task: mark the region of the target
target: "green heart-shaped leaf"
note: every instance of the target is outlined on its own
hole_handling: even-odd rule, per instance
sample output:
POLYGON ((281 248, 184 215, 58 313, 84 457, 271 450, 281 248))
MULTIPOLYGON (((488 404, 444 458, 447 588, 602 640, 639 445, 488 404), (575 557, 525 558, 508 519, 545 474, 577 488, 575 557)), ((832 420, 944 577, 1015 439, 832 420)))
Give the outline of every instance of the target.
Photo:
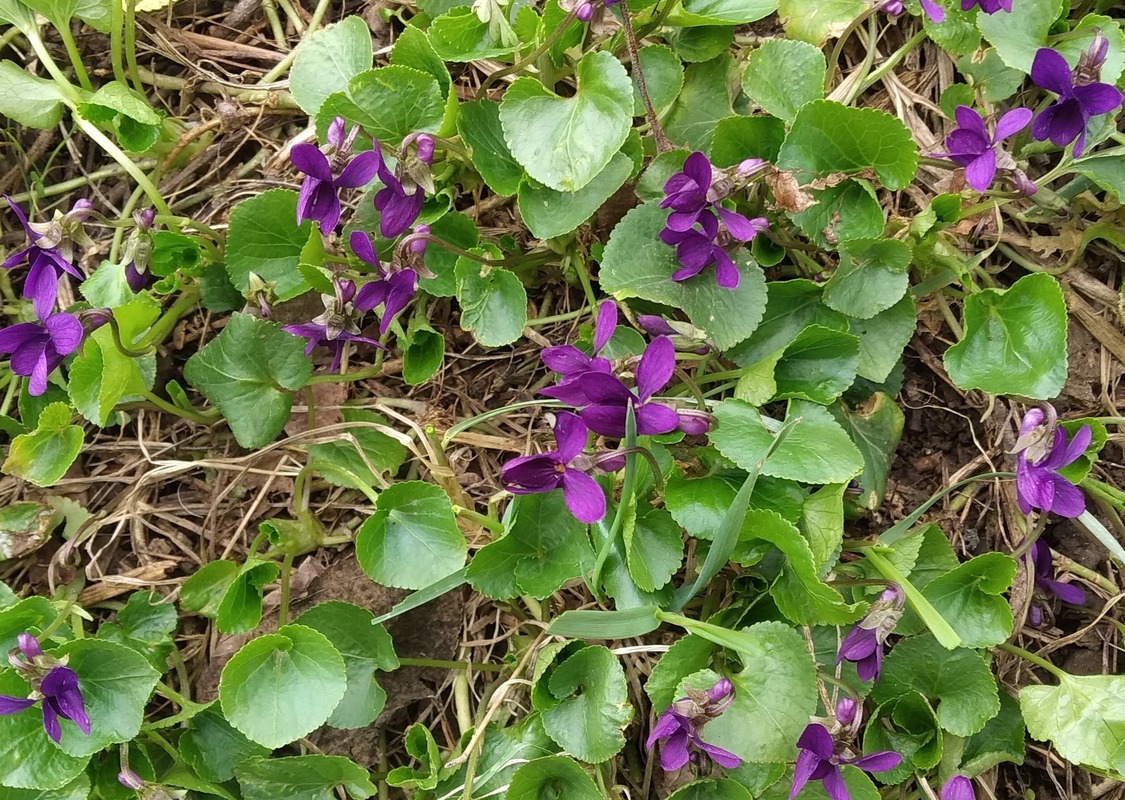
POLYGON ((945 352, 943 360, 952 380, 962 389, 977 389, 994 394, 1014 394, 1036 399, 1051 399, 1061 392, 1067 376, 1067 311, 1061 288, 1055 278, 1043 272, 1024 276, 1006 290, 987 289, 967 297, 964 308, 964 337, 945 352))
POLYGON ((326 721, 343 697, 348 686, 344 660, 324 635, 306 626, 288 625, 279 629, 277 633, 260 636, 242 647, 223 668, 219 688, 219 698, 224 714, 231 724, 253 741, 273 750, 306 735, 326 721))
POLYGON ((583 57, 576 67, 577 90, 573 97, 561 98, 543 86, 537 79, 526 77, 518 79, 506 91, 500 109, 500 119, 510 152, 530 175, 541 183, 558 191, 571 192, 581 189, 602 171, 624 143, 631 125, 633 107, 632 84, 624 68, 609 52, 597 51, 583 57))

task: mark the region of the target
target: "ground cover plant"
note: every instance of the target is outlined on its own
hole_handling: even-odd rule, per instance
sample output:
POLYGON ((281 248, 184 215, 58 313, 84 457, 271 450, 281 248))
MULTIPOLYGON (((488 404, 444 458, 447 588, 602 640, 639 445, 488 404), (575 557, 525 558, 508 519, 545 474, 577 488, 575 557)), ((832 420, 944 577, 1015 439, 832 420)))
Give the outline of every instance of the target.
POLYGON ((0 0, 0 113, 4 118, 0 429, 5 440, 0 513, 0 796, 14 800, 146 797, 483 799, 1120 798, 1125 794, 1125 679, 1119 673, 1125 494, 1121 464, 1125 138, 1119 131, 1125 54, 1121 6, 1107 0, 403 0, 392 2, 0 0))

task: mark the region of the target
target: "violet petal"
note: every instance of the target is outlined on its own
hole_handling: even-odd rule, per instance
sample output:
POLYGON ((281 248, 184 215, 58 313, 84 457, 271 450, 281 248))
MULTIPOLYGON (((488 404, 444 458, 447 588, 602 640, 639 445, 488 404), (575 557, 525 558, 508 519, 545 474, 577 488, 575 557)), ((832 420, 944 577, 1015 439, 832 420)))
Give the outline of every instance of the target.
POLYGON ((565 502, 569 510, 578 521, 587 524, 595 523, 603 519, 606 513, 606 500, 602 489, 592 477, 576 469, 566 469, 561 480, 565 502))

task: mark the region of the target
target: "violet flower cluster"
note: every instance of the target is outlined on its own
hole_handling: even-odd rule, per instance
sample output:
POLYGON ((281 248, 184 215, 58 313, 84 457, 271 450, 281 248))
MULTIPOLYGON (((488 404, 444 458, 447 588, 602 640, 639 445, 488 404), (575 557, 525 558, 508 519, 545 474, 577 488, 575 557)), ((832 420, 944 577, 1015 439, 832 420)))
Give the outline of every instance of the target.
POLYGON ((1101 67, 1108 52, 1108 42, 1099 31, 1090 47, 1073 71, 1060 54, 1049 48, 1039 48, 1032 63, 1031 76, 1036 85, 1057 95, 1057 100, 1039 113, 1032 124, 1031 132, 1036 141, 1050 140, 1055 146, 1062 147, 1074 141, 1074 156, 1079 158, 1084 148, 1088 123, 1092 117, 1111 112, 1120 107, 1123 100, 1122 92, 1114 86, 1099 81, 1101 67))
POLYGON ((675 348, 668 336, 659 336, 649 344, 635 368, 635 389, 629 387, 615 371, 613 362, 599 354, 612 337, 618 322, 618 309, 613 301, 607 300, 599 304, 593 336, 593 355, 588 355, 572 345, 548 347, 540 354, 544 363, 561 377, 558 383, 539 391, 574 408, 557 414, 554 432, 557 448, 546 453, 515 458, 502 466, 501 477, 507 489, 516 494, 547 492, 561 487, 569 510, 580 522, 593 523, 603 519, 607 509, 604 493, 588 473, 596 469, 607 473, 623 467, 625 452, 615 450, 589 454, 583 452, 588 432, 617 439, 625 438, 627 416, 631 406, 639 435, 665 434, 678 428, 689 435, 706 433, 711 421, 710 415, 699 409, 676 410, 651 398, 669 382, 675 367, 675 348))
POLYGON ((339 223, 342 208, 339 196, 340 189, 363 187, 378 177, 384 186, 374 196, 374 206, 380 213, 380 234, 386 238, 393 238, 409 229, 418 218, 427 192, 434 191, 430 174, 436 142, 429 134, 413 134, 402 143, 395 171, 388 169, 378 141, 373 139, 373 149, 350 155, 360 127, 354 126, 349 134, 345 132, 346 121, 337 116, 330 124, 323 149, 306 142, 292 148, 291 160, 295 167, 306 176, 300 188, 297 206, 297 223, 313 219, 324 234, 332 233, 339 223))
POLYGON ((798 752, 789 799, 793 800, 810 780, 821 780, 825 792, 831 800, 850 800, 850 793, 843 779, 841 767, 849 765, 870 773, 877 773, 893 769, 901 763, 902 755, 892 751, 882 751, 866 755, 857 755, 842 741, 838 741, 823 724, 815 722, 807 726, 797 742, 798 752))
MULTIPOLYGON (((947 158, 965 169, 965 182, 976 191, 983 192, 989 188, 999 172, 1009 179, 1016 190, 1026 195, 1034 194, 1036 187, 1016 164, 1011 154, 1001 146, 1001 142, 1025 129, 1030 123, 1032 138, 1062 147, 1074 142, 1074 157, 1080 156, 1085 146, 1086 130, 1091 118, 1113 111, 1121 106, 1124 96, 1115 86, 1099 82, 1100 71, 1108 52, 1108 41, 1099 31, 1073 71, 1060 54, 1048 47, 1037 50, 1030 74, 1036 85, 1057 95, 1057 100, 1035 115, 1029 108, 1016 108, 1003 115, 990 134, 981 115, 967 106, 958 106, 955 113, 958 126, 946 139, 947 153, 934 153, 936 157, 947 158)), ((982 9, 989 14, 1001 9, 1011 11, 1011 3, 981 1, 982 9)), ((972 0, 963 0, 963 8, 972 7, 972 0)))
MULTIPOLYGON (((338 371, 346 342, 358 342, 385 349, 379 342, 360 334, 362 317, 382 304, 383 310, 379 318, 379 334, 385 334, 394 318, 409 304, 417 289, 417 272, 408 268, 386 270, 380 263, 370 236, 362 231, 352 231, 348 242, 356 258, 373 268, 377 277, 357 287, 354 281, 337 277, 333 282, 334 295, 321 295, 325 306, 325 312, 307 323, 284 326, 282 330, 307 339, 306 356, 310 355, 316 346, 325 346, 332 354, 331 371, 338 371)), ((426 241, 422 239, 407 244, 416 253, 424 252, 426 241)))
POLYGON ((1024 129, 1031 121, 1033 112, 1026 108, 1018 108, 1008 112, 1000 118, 991 134, 987 130, 982 116, 976 111, 961 104, 954 112, 959 126, 947 136, 945 144, 949 152, 933 154, 938 157, 947 158, 965 169, 965 180, 968 185, 978 192, 985 192, 992 183, 999 169, 1010 175, 1015 186, 1026 194, 1034 193, 1035 187, 1017 166, 1014 158, 1000 146, 1000 142, 1024 129))
POLYGON ((23 283, 22 295, 30 299, 37 321, 20 323, 0 330, 0 353, 11 355, 10 366, 13 374, 29 378, 28 392, 36 397, 46 392, 48 376, 83 342, 84 328, 78 317, 56 310, 60 280, 64 274, 79 279, 84 278, 75 265, 76 245, 87 247, 93 244, 82 228, 82 224, 93 214, 93 206, 84 199, 78 200, 66 214, 58 213, 49 223, 30 223, 18 205, 6 198, 27 236, 29 244, 13 253, 0 266, 8 270, 25 263, 30 267, 23 283))
POLYGON ((298 225, 307 220, 315 221, 322 233, 329 233, 335 230, 341 215, 340 188, 361 188, 375 178, 381 162, 377 141, 374 150, 362 152, 351 158, 351 150, 359 130, 358 125, 347 134, 345 119, 337 116, 328 128, 324 149, 308 143, 299 144, 293 147, 290 156, 293 165, 306 176, 299 191, 296 214, 298 225))
POLYGON ((1025 415, 1021 424, 1019 438, 1013 451, 1017 456, 1016 484, 1018 505, 1024 514, 1037 510, 1070 518, 1079 517, 1085 510, 1085 501, 1082 491, 1058 472, 1082 456, 1091 443, 1092 432, 1089 426, 1083 425, 1069 441, 1065 430, 1057 425, 1057 416, 1054 408, 1048 405, 1046 409, 1032 408, 1025 415))
POLYGON ((728 769, 738 768, 742 762, 740 757, 722 748, 705 742, 702 737, 703 727, 711 720, 717 717, 731 705, 735 698, 735 691, 730 679, 723 678, 706 690, 686 688, 687 696, 674 701, 670 707, 660 714, 646 742, 645 749, 650 750, 660 741, 660 762, 662 769, 668 772, 674 772, 684 767, 692 757, 691 746, 705 754, 718 765, 728 769))
POLYGON ((903 613, 905 597, 903 590, 896 584, 891 584, 871 606, 866 615, 849 630, 841 644, 837 656, 836 664, 848 661, 856 664, 859 678, 865 681, 877 679, 880 671, 886 640, 893 631, 903 613))
POLYGON ((730 171, 717 171, 704 153, 695 151, 686 159, 683 170, 671 176, 663 186, 664 196, 659 206, 672 210, 660 235, 661 242, 676 248, 676 256, 682 267, 671 275, 673 281, 684 281, 697 275, 710 265, 715 264, 718 285, 733 290, 739 284, 739 272, 728 251, 735 243, 747 243, 769 226, 765 218, 749 219, 722 206, 720 202, 767 165, 760 159, 748 159, 730 171))
POLYGON ((580 522, 590 524, 600 521, 606 515, 606 500, 601 488, 587 472, 594 465, 589 458, 580 458, 586 444, 587 428, 577 416, 563 411, 557 415, 553 433, 557 448, 546 453, 518 457, 505 463, 501 470, 501 480, 512 494, 530 494, 562 489, 566 504, 572 515, 580 522))
POLYGON ((20 676, 32 686, 32 693, 24 699, 0 694, 0 716, 19 713, 38 704, 41 706, 42 721, 45 732, 55 742, 61 741, 62 733, 60 718, 73 722, 84 735, 90 735, 90 720, 86 712, 77 674, 61 660, 44 654, 34 636, 28 633, 22 633, 17 638, 19 656, 14 649, 9 655, 9 661, 20 676))
POLYGON ((705 432, 707 426, 700 427, 701 418, 698 414, 678 411, 651 398, 670 381, 675 368, 675 348, 668 336, 658 336, 647 346, 635 368, 635 388, 630 388, 614 370, 612 364, 598 354, 611 337, 617 323, 617 310, 612 301, 604 301, 599 307, 594 339, 594 356, 587 356, 572 345, 545 348, 541 355, 545 364, 562 377, 558 384, 543 389, 539 393, 579 409, 579 416, 590 430, 600 435, 619 439, 624 438, 628 408, 632 406, 638 435, 655 435, 667 433, 679 428, 690 434, 705 432))

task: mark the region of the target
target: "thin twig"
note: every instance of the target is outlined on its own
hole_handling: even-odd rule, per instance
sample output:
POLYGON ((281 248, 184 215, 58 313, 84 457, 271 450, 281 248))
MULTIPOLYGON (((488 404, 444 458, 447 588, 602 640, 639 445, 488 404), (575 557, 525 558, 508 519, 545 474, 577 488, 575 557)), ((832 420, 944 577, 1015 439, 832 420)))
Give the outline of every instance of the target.
POLYGON ((625 36, 635 79, 646 111, 646 117, 655 140, 657 154, 675 149, 668 138, 659 121, 651 101, 639 59, 637 40, 633 30, 628 5, 628 0, 620 0, 620 6, 625 36))

